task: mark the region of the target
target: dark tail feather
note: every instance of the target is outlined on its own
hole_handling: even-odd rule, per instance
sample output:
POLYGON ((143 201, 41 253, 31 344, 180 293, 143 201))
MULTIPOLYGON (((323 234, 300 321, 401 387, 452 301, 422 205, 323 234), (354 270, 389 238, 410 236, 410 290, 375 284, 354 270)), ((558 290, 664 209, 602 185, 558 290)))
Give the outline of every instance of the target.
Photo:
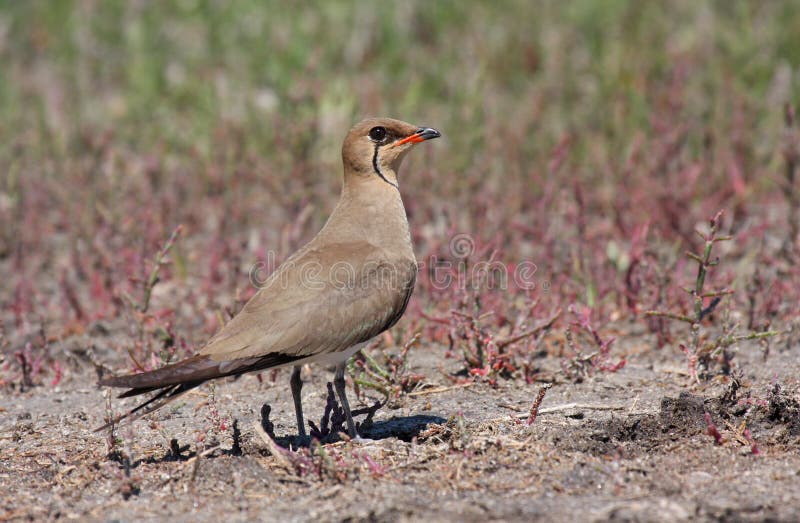
POLYGON ((131 388, 118 397, 123 398, 130 397, 154 391, 160 391, 142 404, 99 427, 95 432, 103 430, 126 419, 133 421, 162 407, 186 392, 197 387, 206 381, 220 377, 229 376, 260 370, 302 359, 302 356, 289 356, 278 353, 272 353, 265 356, 218 362, 205 355, 196 355, 181 361, 150 372, 105 378, 100 381, 99 385, 131 388))
POLYGON ((220 368, 222 364, 206 356, 196 355, 186 359, 152 371, 135 374, 105 378, 100 381, 100 385, 116 387, 122 387, 141 390, 139 392, 127 391, 121 398, 163 388, 172 385, 209 380, 226 375, 220 368))
POLYGON ((220 369, 221 363, 204 356, 197 355, 176 363, 149 372, 106 378, 100 381, 100 385, 116 387, 131 387, 118 397, 122 398, 134 396, 154 391, 160 391, 151 398, 129 411, 117 417, 95 430, 95 432, 103 430, 126 419, 133 421, 156 410, 179 397, 186 392, 197 387, 206 381, 224 375, 220 369))
MULTIPOLYGON (((164 388, 157 394, 143 403, 125 413, 116 417, 102 426, 94 430, 94 432, 99 432, 126 419, 132 422, 156 410, 173 401, 185 393, 201 385, 204 381, 200 381, 168 386, 164 388)), ((148 392, 154 389, 139 390, 141 389, 132 389, 124 394, 131 396, 148 392)))
POLYGON ((117 398, 125 398, 132 397, 150 392, 156 390, 160 389, 157 387, 147 387, 145 388, 134 388, 127 391, 118 395, 117 398))

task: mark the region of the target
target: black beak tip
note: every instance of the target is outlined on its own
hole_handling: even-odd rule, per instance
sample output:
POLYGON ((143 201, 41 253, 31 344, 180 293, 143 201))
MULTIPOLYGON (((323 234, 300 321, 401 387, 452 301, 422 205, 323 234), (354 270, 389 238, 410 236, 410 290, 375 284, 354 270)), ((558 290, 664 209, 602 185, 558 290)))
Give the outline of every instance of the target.
POLYGON ((441 133, 437 130, 432 128, 426 128, 421 128, 417 130, 417 135, 424 140, 428 140, 441 137, 441 133))

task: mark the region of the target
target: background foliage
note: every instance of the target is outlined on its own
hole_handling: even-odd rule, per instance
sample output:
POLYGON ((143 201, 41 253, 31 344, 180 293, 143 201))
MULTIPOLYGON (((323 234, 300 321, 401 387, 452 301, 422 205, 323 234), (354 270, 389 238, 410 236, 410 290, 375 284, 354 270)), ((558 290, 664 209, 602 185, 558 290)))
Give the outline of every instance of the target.
POLYGON ((574 303, 588 309, 594 321, 633 320, 670 342, 667 326, 643 319, 642 311, 655 307, 687 312, 682 287, 696 271, 682 256, 703 243, 692 231, 724 207, 723 226, 737 237, 719 248, 725 262, 714 276, 737 291, 730 302, 751 314, 750 328, 761 329, 796 315, 799 289, 791 224, 797 220, 785 169, 792 130, 783 123, 787 106, 798 101, 800 74, 800 10, 793 1, 756 2, 508 1, 485 3, 407 1, 394 3, 210 1, 4 2, 0 9, 0 268, 0 304, 11 350, 19 350, 42 330, 50 340, 85 330, 96 322, 137 316, 139 337, 116 342, 116 348, 146 351, 166 331, 184 339, 186 350, 203 341, 251 292, 246 271, 273 250, 279 261, 319 229, 338 196, 341 140, 351 124, 366 115, 389 115, 441 129, 445 136, 408 160, 401 182, 420 258, 453 256, 446 247, 454 234, 469 234, 477 258, 498 259, 511 268, 525 259, 537 264, 536 289, 499 292, 436 291, 423 274, 414 303, 399 331, 426 329, 432 341, 447 338, 428 318, 445 318, 451 309, 493 314, 492 332, 509 335, 574 303), (153 295, 154 311, 136 316, 127 297, 140 291, 156 253, 179 223, 184 227, 153 295))

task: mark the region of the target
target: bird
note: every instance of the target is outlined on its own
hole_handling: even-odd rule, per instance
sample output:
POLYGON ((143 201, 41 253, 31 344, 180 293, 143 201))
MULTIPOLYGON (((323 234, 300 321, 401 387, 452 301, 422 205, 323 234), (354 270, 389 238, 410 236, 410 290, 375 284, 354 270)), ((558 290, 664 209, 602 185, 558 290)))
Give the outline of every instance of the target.
POLYGON ((399 189, 398 169, 413 145, 442 136, 435 128, 417 126, 391 118, 368 118, 353 126, 344 140, 342 148, 343 182, 340 197, 327 221, 315 237, 289 257, 269 277, 242 309, 190 357, 152 371, 102 378, 98 385, 129 388, 118 398, 125 398, 153 392, 152 397, 97 429, 102 430, 125 419, 131 422, 154 411, 209 380, 292 365, 290 381, 299 437, 306 437, 301 396, 301 365, 314 362, 336 366, 333 384, 346 418, 348 435, 352 438, 358 437, 344 387, 346 361, 372 339, 393 326, 404 314, 416 282, 417 267, 406 213, 399 189))

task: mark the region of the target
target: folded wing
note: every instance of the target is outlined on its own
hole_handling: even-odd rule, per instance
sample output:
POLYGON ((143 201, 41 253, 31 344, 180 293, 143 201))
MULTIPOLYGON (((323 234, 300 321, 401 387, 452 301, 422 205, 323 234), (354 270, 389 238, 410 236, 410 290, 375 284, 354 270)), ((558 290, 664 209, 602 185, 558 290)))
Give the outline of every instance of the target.
POLYGON ((323 250, 311 246, 300 251, 280 267, 268 280, 264 286, 227 325, 212 338, 199 354, 218 362, 269 356, 285 358, 302 358, 324 353, 338 352, 371 338, 390 327, 402 316, 414 287, 417 268, 414 260, 401 257, 392 257, 386 251, 366 242, 327 244, 323 250))

